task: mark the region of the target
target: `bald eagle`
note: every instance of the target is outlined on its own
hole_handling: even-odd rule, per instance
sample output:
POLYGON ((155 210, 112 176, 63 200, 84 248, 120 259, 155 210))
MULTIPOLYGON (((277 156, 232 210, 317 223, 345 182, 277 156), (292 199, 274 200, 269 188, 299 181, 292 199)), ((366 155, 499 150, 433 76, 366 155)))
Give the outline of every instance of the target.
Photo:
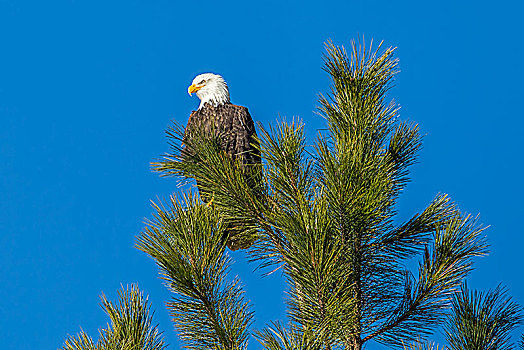
MULTIPOLYGON (((244 170, 261 163, 260 150, 256 147, 258 143, 254 123, 249 112, 246 107, 231 104, 228 87, 222 76, 211 73, 204 73, 195 77, 188 89, 189 94, 195 93, 200 100, 200 104, 197 110, 191 113, 183 136, 186 141, 191 140, 191 134, 195 130, 207 133, 213 132, 220 136, 221 149, 234 160, 238 160, 244 170)), ((228 247, 233 250, 245 248, 250 245, 252 240, 242 237, 241 228, 234 229, 230 224, 229 229, 228 247)), ((253 184, 256 180, 253 171, 245 171, 248 183, 253 184)), ((202 200, 211 202, 213 198, 205 198, 197 182, 202 200)))

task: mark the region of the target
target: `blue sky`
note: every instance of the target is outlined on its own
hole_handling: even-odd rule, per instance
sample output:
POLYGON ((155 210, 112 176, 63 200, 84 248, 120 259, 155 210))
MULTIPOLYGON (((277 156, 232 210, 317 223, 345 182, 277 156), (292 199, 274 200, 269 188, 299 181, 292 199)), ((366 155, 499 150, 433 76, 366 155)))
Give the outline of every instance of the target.
MULTIPOLYGON (((230 86, 232 102, 248 106, 254 119, 267 125, 282 116, 298 116, 304 120, 310 140, 325 123, 314 113, 318 93, 328 91, 329 78, 322 70, 323 43, 328 39, 344 45, 361 35, 397 48, 401 71, 391 95, 401 106, 401 118, 417 122, 426 136, 418 164, 412 167, 412 181, 399 202, 400 219, 421 210, 438 192, 448 193, 464 211, 480 215, 480 222, 491 226, 487 232, 491 248, 489 257, 478 260, 469 286, 485 290, 503 282, 517 301, 524 305, 522 262, 524 199, 522 141, 523 117, 521 102, 523 73, 522 6, 518 1, 487 2, 301 1, 228 2, 220 1, 104 1, 94 0, 42 1, 0 0, 0 241, 0 343, 3 349, 45 349, 61 347, 66 336, 83 329, 97 338, 96 330, 108 321, 98 304, 101 291, 113 299, 121 284, 136 282, 150 296, 157 321, 172 349, 180 348, 164 304, 169 297, 159 278, 153 261, 134 248, 135 238, 153 212, 149 200, 167 196, 177 190, 173 179, 162 179, 150 171, 149 162, 169 149, 163 132, 172 119, 185 123, 191 110, 199 106, 196 97, 188 97, 186 90, 195 74, 210 71, 222 74, 230 86)), ((256 314, 256 328, 283 317, 282 282, 278 276, 261 279, 255 265, 246 265, 243 255, 236 252, 234 272, 242 278, 256 314)), ((375 344, 369 344, 368 349, 381 349, 375 344)))

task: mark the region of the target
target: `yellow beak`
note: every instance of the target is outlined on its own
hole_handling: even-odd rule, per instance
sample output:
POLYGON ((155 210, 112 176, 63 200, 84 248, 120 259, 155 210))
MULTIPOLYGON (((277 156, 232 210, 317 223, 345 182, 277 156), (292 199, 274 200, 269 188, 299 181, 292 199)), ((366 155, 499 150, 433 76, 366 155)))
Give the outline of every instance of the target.
POLYGON ((196 92, 202 88, 202 86, 197 86, 193 84, 188 87, 188 91, 189 95, 190 95, 195 92, 196 92))

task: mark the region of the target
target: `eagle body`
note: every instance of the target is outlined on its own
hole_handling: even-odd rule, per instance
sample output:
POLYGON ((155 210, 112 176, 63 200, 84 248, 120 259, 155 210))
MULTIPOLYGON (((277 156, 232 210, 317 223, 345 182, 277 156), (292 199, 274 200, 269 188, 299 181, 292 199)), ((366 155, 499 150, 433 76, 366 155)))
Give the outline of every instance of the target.
MULTIPOLYGON (((197 132, 203 135, 208 135, 212 134, 218 137, 221 149, 234 160, 238 160, 243 170, 244 176, 251 189, 261 177, 257 176, 256 165, 261 165, 261 159, 254 123, 249 111, 246 107, 231 104, 227 85, 221 76, 209 72, 198 76, 194 79, 192 84, 188 89, 189 94, 195 92, 201 101, 199 108, 191 113, 185 129, 184 139, 186 144, 190 145, 193 132, 197 132)), ((243 234, 242 225, 229 223, 228 228, 228 247, 233 250, 246 248, 253 242, 252 238, 243 234)), ((201 197, 204 202, 212 203, 212 194, 203 193, 197 178, 197 185, 201 197)), ((191 152, 191 149, 186 149, 186 152, 191 152)))
POLYGON ((203 107, 191 113, 186 128, 186 137, 190 138, 191 130, 199 130, 206 134, 214 133, 220 137, 222 150, 224 151, 234 159, 239 159, 242 165, 255 164, 260 164, 260 151, 253 145, 257 143, 254 123, 248 110, 246 107, 229 104, 214 105, 206 103, 203 107))

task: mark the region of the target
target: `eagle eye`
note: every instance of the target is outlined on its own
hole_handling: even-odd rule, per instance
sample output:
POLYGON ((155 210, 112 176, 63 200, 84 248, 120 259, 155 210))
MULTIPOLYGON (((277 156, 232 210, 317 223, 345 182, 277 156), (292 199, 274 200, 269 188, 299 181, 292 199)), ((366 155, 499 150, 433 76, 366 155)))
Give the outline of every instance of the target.
POLYGON ((207 81, 204 79, 201 81, 200 81, 199 85, 201 85, 205 83, 207 81))

